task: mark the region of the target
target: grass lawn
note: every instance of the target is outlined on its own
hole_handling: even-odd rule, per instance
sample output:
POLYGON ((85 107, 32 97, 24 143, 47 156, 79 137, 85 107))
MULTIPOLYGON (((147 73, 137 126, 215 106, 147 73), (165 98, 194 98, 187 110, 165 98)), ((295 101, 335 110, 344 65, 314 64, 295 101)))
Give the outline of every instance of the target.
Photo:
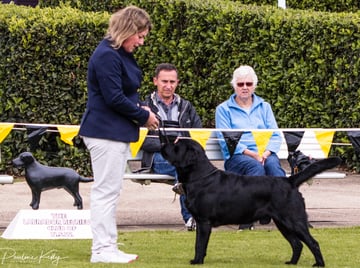
MULTIPOLYGON (((0 267, 117 267, 122 266, 148 268, 165 268, 190 267, 189 261, 194 255, 194 248, 195 232, 168 230, 170 231, 139 231, 119 232, 119 248, 125 252, 139 254, 139 260, 129 264, 89 264, 91 240, 14 240, 0 239, 0 267)), ((209 243, 207 256, 203 267, 243 267, 247 268, 254 267, 290 267, 283 263, 291 258, 291 250, 290 246, 277 230, 259 230, 239 232, 235 230, 214 230, 209 243)), ((354 228, 334 228, 314 229, 310 231, 320 244, 325 261, 327 267, 360 267, 360 227, 354 228)), ((291 267, 311 267, 315 261, 308 248, 304 246, 304 250, 297 266, 291 267)))

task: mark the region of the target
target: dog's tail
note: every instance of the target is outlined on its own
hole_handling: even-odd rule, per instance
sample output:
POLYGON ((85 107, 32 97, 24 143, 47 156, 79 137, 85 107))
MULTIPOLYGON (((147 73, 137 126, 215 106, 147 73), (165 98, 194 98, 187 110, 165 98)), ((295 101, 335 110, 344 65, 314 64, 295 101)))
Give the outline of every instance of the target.
POLYGON ((293 187, 299 187, 300 185, 319 173, 320 173, 328 169, 334 168, 340 164, 342 160, 338 157, 332 157, 324 159, 315 162, 306 167, 305 169, 298 173, 289 177, 289 180, 293 187))
POLYGON ((92 178, 90 178, 79 176, 79 181, 81 182, 85 182, 85 183, 94 181, 94 179, 92 178))

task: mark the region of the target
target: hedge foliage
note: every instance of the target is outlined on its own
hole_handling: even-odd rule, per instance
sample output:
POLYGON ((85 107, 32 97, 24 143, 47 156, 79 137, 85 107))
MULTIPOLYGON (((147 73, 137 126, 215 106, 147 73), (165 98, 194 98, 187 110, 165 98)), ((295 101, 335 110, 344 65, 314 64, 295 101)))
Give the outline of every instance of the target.
MULTIPOLYGON (((356 0, 286 0, 286 8, 309 10, 319 11, 334 12, 356 12, 360 10, 360 1, 356 0)), ((39 2, 42 7, 52 7, 57 6, 61 3, 65 2, 69 4, 73 7, 81 9, 85 11, 105 11, 112 12, 118 9, 123 1, 115 0, 106 0, 102 1, 84 0, 40 0, 39 2)), ((278 0, 232 0, 232 1, 250 5, 269 5, 278 6, 278 0)), ((140 1, 136 1, 137 3, 140 1)), ((217 0, 213 1, 216 2, 217 0)))
MULTIPOLYGON (((144 81, 141 91, 143 96, 153 90, 152 77, 156 65, 161 62, 170 62, 179 67, 181 83, 178 92, 194 103, 206 127, 214 127, 214 110, 219 103, 227 99, 233 91, 229 84, 233 70, 241 64, 248 64, 254 67, 259 77, 258 93, 271 103, 280 127, 320 127, 327 128, 358 127, 359 117, 359 70, 360 41, 359 37, 360 15, 351 13, 332 13, 279 9, 275 6, 244 5, 238 2, 201 0, 155 1, 119 1, 117 6, 121 7, 131 3, 146 9, 152 17, 154 27, 143 46, 135 54, 144 72, 144 81)), ((86 102, 86 69, 88 58, 102 37, 109 17, 107 12, 85 12, 65 6, 53 8, 28 8, 9 5, 0 5, 0 113, 1 121, 71 124, 79 124, 86 102)), ((85 172, 89 172, 89 162, 85 160, 83 147, 64 148, 71 154, 56 155, 55 163, 75 166, 85 172)), ((24 149, 24 138, 18 138, 9 144, 10 137, 2 145, 4 158, 11 159, 14 153, 24 149)), ((345 157, 351 166, 357 159, 353 152, 341 147, 336 151, 345 157)), ((336 141, 347 141, 343 132, 336 136, 336 141)))
MULTIPOLYGON (((17 6, 9 5, 0 5, 0 93, 0 112, 1 122, 18 122, 56 124, 78 124, 82 114, 85 109, 87 95, 86 84, 86 72, 88 59, 97 42, 101 39, 107 26, 108 13, 87 13, 67 7, 47 8, 42 9, 17 6)), ((70 164, 80 170, 89 170, 88 160, 85 168, 71 161, 74 156, 80 158, 85 152, 79 153, 76 147, 67 146, 51 133, 44 136, 37 156, 49 164, 69 166, 70 164), (44 151, 45 155, 39 152, 44 151)), ((9 137, 2 143, 2 167, 7 171, 10 167, 9 161, 19 152, 29 149, 26 141, 27 133, 13 131, 9 137)))
MULTIPOLYGON (((360 2, 357 0, 286 0, 286 8, 298 9, 309 10, 319 11, 334 12, 356 12, 360 10, 360 2)), ((268 5, 277 5, 279 0, 232 0, 238 2, 245 4, 268 5)))
POLYGON ((360 1, 356 0, 286 0, 286 6, 290 8, 308 10, 322 11, 331 12, 358 12, 360 9, 360 1))

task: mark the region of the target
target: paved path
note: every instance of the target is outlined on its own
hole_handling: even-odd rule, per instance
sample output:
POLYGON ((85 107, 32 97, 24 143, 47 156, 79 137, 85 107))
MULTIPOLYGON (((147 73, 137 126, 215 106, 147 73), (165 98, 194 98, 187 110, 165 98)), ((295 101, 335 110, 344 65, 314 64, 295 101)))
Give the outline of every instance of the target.
MULTIPOLYGON (((143 186, 137 183, 130 181, 125 181, 117 212, 117 220, 120 229, 132 230, 143 229, 156 229, 160 228, 185 230, 180 214, 180 208, 178 196, 174 199, 175 196, 171 189, 170 185, 158 183, 153 183, 147 186, 143 186)), ((360 226, 360 175, 349 175, 343 179, 319 179, 313 180, 311 185, 307 184, 302 185, 300 189, 304 196, 311 224, 315 227, 341 227, 360 226)), ((31 198, 30 187, 24 182, 19 182, 12 184, 0 185, 0 229, 5 229, 20 209, 31 209, 29 205, 31 198)), ((40 209, 76 209, 72 205, 74 200, 67 192, 62 189, 53 189, 42 193, 40 209)), ((84 183, 80 185, 80 192, 84 202, 84 209, 89 209, 89 194, 92 183, 84 183)), ((271 224, 268 226, 262 226, 258 228, 272 228, 271 224)), ((230 226, 226 228, 237 228, 234 226, 230 226)))

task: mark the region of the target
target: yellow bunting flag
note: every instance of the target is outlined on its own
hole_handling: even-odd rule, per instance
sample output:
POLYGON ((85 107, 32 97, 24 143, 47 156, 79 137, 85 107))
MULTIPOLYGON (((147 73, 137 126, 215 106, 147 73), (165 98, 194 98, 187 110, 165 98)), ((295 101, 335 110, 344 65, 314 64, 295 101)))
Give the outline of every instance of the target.
POLYGON ((333 138, 335 131, 314 131, 316 138, 326 158, 327 158, 331 147, 333 138))
POLYGON ((0 123, 0 143, 4 142, 3 141, 8 135, 14 126, 14 123, 0 123))
POLYGON ((209 130, 200 131, 190 130, 190 135, 192 139, 200 143, 200 144, 204 149, 206 148, 206 144, 211 134, 211 131, 209 130))
POLYGON ((259 155, 262 156, 262 155, 265 151, 271 137, 273 133, 272 131, 253 131, 252 133, 256 144, 257 146, 259 155))
POLYGON ((72 145, 73 145, 72 139, 78 134, 80 127, 81 126, 57 126, 58 130, 60 134, 60 139, 66 143, 72 145))
POLYGON ((148 132, 148 129, 146 128, 140 128, 139 136, 139 140, 136 142, 134 142, 130 143, 130 149, 132 157, 135 157, 140 149, 145 139, 148 132))

